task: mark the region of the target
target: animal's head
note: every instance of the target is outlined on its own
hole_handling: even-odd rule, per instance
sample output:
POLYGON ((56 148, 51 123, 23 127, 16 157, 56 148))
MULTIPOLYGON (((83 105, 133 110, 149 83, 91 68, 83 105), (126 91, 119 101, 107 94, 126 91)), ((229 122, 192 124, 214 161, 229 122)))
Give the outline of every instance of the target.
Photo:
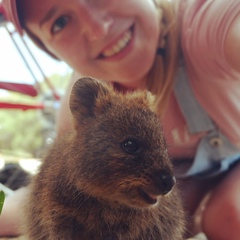
POLYGON ((70 108, 74 118, 75 128, 74 153, 75 179, 79 178, 77 185, 88 194, 100 198, 107 200, 121 203, 133 207, 148 207, 157 203, 161 195, 165 195, 170 192, 175 182, 173 175, 172 168, 167 152, 166 146, 158 116, 154 112, 154 99, 153 95, 146 91, 136 91, 123 94, 113 90, 112 86, 90 78, 85 78, 77 81, 73 88, 70 100, 70 108))

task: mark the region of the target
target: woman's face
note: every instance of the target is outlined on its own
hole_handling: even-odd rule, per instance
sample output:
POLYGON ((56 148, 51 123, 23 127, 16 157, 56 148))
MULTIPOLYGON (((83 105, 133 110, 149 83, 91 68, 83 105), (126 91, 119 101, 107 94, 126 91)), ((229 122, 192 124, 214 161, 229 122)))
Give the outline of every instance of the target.
POLYGON ((108 81, 115 81, 127 87, 140 88, 145 88, 143 78, 152 66, 156 52, 160 30, 159 27, 159 13, 155 5, 153 0, 44 0, 22 0, 22 8, 27 28, 40 39, 47 48, 60 59, 64 60, 74 69, 83 75, 86 75, 108 81))

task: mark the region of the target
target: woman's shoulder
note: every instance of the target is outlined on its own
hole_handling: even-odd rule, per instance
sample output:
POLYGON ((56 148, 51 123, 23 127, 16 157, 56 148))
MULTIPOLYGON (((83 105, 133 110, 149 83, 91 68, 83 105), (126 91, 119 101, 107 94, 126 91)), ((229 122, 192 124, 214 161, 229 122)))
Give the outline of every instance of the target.
POLYGON ((240 12, 240 0, 230 0, 184 0, 184 7, 181 11, 181 41, 184 57, 201 71, 205 71, 205 73, 214 74, 220 73, 224 75, 232 68, 226 56, 225 46, 226 40, 235 20, 240 12))
MULTIPOLYGON (((223 14, 234 12, 239 13, 239 6, 238 8, 240 1, 238 0, 188 0, 178 0, 179 3, 175 3, 180 7, 179 11, 183 13, 185 20, 186 18, 191 21, 195 20, 197 14, 197 16, 199 16, 203 14, 209 15, 209 13, 213 17, 218 17, 218 15, 225 15, 223 14)), ((227 20, 229 19, 224 19, 227 20)))

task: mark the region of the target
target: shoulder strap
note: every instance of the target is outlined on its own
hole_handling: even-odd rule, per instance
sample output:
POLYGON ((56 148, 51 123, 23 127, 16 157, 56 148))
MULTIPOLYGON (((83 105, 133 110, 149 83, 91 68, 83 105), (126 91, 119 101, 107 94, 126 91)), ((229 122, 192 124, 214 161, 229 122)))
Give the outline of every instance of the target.
POLYGON ((181 65, 178 70, 177 75, 177 80, 175 81, 174 92, 176 98, 178 103, 187 123, 188 128, 191 134, 192 133, 197 133, 205 131, 207 131, 215 129, 215 127, 211 119, 201 106, 196 99, 194 95, 184 67, 181 65))
POLYGON ((209 116, 204 110, 195 97, 191 87, 184 67, 181 65, 178 71, 177 78, 175 84, 174 93, 179 105, 182 112, 185 118, 190 133, 207 132, 207 133, 201 140, 197 148, 196 154, 192 165, 185 174, 179 177, 199 176, 202 177, 211 177, 220 173, 227 170, 231 164, 235 162, 240 159, 240 150, 233 145, 217 128, 209 116))

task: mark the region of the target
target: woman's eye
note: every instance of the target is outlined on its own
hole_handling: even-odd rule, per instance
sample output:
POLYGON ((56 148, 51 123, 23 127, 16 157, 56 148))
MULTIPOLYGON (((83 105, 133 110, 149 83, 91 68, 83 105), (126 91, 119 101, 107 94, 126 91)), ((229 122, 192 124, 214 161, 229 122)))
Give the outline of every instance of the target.
POLYGON ((135 139, 128 139, 124 141, 124 143, 123 141, 121 145, 122 149, 128 153, 132 154, 137 153, 140 151, 140 146, 139 142, 135 139))
POLYGON ((52 33, 56 33, 62 30, 66 25, 69 21, 71 19, 67 16, 62 16, 58 18, 54 23, 51 30, 52 33))

